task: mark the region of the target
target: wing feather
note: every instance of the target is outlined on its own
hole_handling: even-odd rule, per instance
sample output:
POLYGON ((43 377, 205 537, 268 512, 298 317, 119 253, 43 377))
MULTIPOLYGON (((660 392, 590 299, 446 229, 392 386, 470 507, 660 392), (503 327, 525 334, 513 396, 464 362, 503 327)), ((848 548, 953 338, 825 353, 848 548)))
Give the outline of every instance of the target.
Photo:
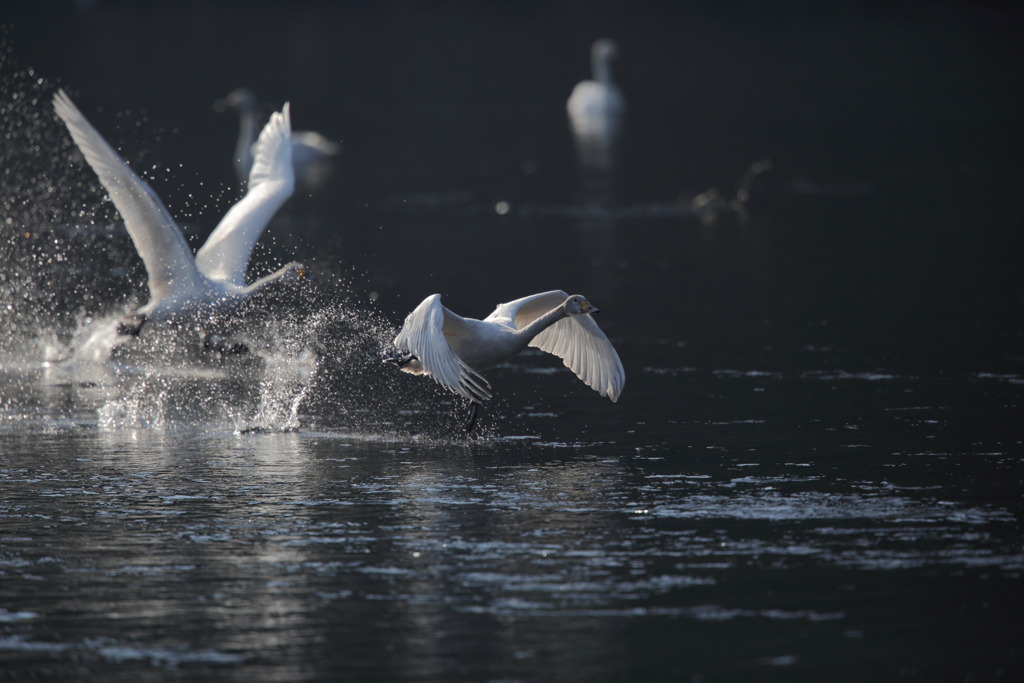
POLYGON ((281 112, 275 112, 262 130, 255 146, 255 157, 250 174, 245 196, 230 209, 196 255, 196 263, 200 271, 210 279, 232 284, 239 287, 245 286, 245 274, 252 250, 275 213, 293 193, 295 182, 292 155, 290 108, 286 102, 281 112))
POLYGON ((427 374, 448 390, 478 402, 491 398, 490 385, 485 379, 466 364, 450 347, 445 336, 445 326, 453 327, 458 326, 461 319, 442 305, 440 294, 435 294, 428 297, 408 315, 401 330, 394 340, 394 347, 414 355, 419 362, 409 371, 427 374))
MULTIPOLYGON (((625 384, 625 374, 620 358, 609 340, 590 315, 585 314, 563 318, 535 336, 529 345, 556 356, 586 384, 600 394, 616 402, 625 384)), ((489 316, 488 320, 508 320, 516 329, 521 329, 565 301, 569 296, 564 290, 553 290, 518 299, 501 305, 489 316)))
POLYGON ((90 123, 62 89, 55 94, 53 101, 55 112, 65 124, 74 141, 95 173, 124 221, 127 230, 147 270, 150 293, 154 301, 181 289, 199 286, 200 279, 191 250, 169 212, 154 191, 138 176, 90 123))
POLYGON ((601 395, 617 401, 625 382, 625 373, 619 357, 612 344, 590 315, 584 314, 563 318, 537 335, 528 345, 562 358, 564 364, 582 381, 601 395))

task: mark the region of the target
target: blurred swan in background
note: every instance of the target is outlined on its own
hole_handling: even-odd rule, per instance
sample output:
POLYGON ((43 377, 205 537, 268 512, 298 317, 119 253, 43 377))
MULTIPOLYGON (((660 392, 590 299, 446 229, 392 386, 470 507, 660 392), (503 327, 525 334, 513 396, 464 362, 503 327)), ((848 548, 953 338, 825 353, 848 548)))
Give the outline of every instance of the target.
MULTIPOLYGON (((314 131, 296 131, 291 133, 292 153, 292 163, 295 170, 297 183, 302 191, 315 191, 322 188, 330 174, 333 158, 341 152, 342 145, 314 131)), ((238 111, 240 122, 239 131, 234 154, 234 164, 239 181, 245 183, 253 163, 257 126, 257 103, 255 93, 247 88, 238 88, 222 99, 215 102, 214 107, 219 112, 230 108, 238 111)))
POLYGON ((575 86, 566 104, 568 116, 582 166, 609 168, 614 165, 615 148, 621 131, 626 109, 625 99, 612 78, 612 61, 618 54, 618 48, 615 42, 605 37, 596 41, 591 48, 592 80, 585 80, 575 86))
POLYGON ((470 400, 470 410, 464 426, 467 432, 473 429, 481 403, 491 398, 490 385, 479 373, 504 361, 531 346, 559 357, 582 381, 601 395, 617 401, 625 383, 625 372, 615 348, 590 315, 599 312, 585 297, 555 290, 529 296, 501 304, 483 320, 462 317, 442 305, 440 293, 431 295, 409 314, 393 343, 395 351, 384 360, 397 363, 404 372, 428 375, 447 389, 470 400))
POLYGON ((289 104, 273 116, 260 133, 246 195, 232 206, 194 257, 181 231, 159 197, 131 168, 88 121, 62 89, 53 98, 54 108, 117 209, 146 268, 150 300, 118 325, 119 334, 137 335, 146 321, 166 322, 182 315, 209 315, 227 312, 238 303, 272 282, 304 277, 302 264, 290 263, 274 273, 246 286, 246 269, 253 247, 276 212, 293 193, 294 183, 291 155, 289 104))

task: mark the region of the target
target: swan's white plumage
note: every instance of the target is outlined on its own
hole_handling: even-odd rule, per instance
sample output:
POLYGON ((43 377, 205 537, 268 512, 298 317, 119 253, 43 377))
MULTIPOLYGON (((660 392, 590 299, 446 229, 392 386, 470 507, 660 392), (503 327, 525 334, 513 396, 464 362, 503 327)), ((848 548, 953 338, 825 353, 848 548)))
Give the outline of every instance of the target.
POLYGON ((586 384, 602 395, 616 401, 621 393, 625 380, 625 373, 617 353, 606 336, 589 314, 567 314, 565 310, 571 299, 582 299, 554 289, 501 304, 484 320, 464 318, 443 307, 439 293, 429 296, 408 316, 394 343, 398 349, 409 352, 417 359, 403 368, 410 372, 427 374, 447 389, 478 402, 490 398, 489 385, 478 373, 503 361, 531 346, 557 356, 586 384))
POLYGON ((393 342, 396 347, 412 354, 417 360, 403 368, 408 372, 427 374, 440 384, 450 390, 472 400, 485 400, 490 398, 489 385, 481 376, 454 352, 447 340, 447 336, 471 336, 470 326, 460 317, 442 305, 440 294, 433 294, 420 303, 407 317, 401 330, 393 342))
POLYGON ((141 179, 88 121, 63 90, 58 90, 54 98, 55 111, 64 122, 76 144, 95 173, 122 217, 139 254, 146 266, 152 300, 164 299, 176 291, 198 290, 201 286, 201 279, 195 265, 191 251, 175 222, 155 192, 141 179))
MULTIPOLYGON (((328 170, 326 165, 341 152, 341 144, 326 137, 316 131, 294 131, 289 134, 292 145, 292 165, 299 181, 309 189, 319 189, 325 180, 328 170)), ((239 87, 214 105, 220 111, 229 108, 237 110, 239 117, 239 132, 236 143, 234 163, 239 180, 244 181, 248 178, 255 159, 257 108, 256 96, 251 89, 239 87)))
POLYGON ((246 195, 230 209, 196 255, 196 265, 209 278, 244 287, 246 269, 251 252, 267 224, 280 207, 293 193, 295 181, 290 140, 290 106, 286 103, 280 114, 273 115, 260 134, 256 146, 256 155, 250 173, 246 195))
POLYGON ((625 113, 626 107, 625 99, 612 77, 611 63, 618 51, 616 44, 608 39, 600 39, 594 43, 591 50, 592 70, 592 79, 580 82, 574 87, 566 104, 567 111, 574 134, 579 138, 601 140, 609 142, 619 133, 625 113))
MULTIPOLYGON (((540 332, 530 341, 528 345, 561 358, 564 364, 582 381, 601 395, 617 401, 625 383, 625 372, 618 355, 608 338, 590 315, 577 315, 563 318, 540 332)), ((510 316, 516 329, 523 328, 551 309, 563 302, 569 295, 561 289, 534 295, 501 305, 492 315, 510 316)))
POLYGON ((246 195, 230 209, 195 258, 181 231, 158 196, 131 168, 88 121, 62 89, 54 95, 54 108, 115 205, 147 270, 150 301, 136 312, 150 318, 170 317, 183 310, 202 306, 221 307, 248 295, 263 285, 294 270, 298 264, 292 264, 250 286, 245 286, 245 269, 255 243, 274 214, 293 192, 294 176, 291 164, 289 105, 273 115, 260 137, 252 185, 246 195))
POLYGON ((574 133, 578 136, 588 136, 605 138, 618 134, 625 114, 625 101, 619 89, 613 84, 606 85, 595 81, 582 81, 575 86, 567 103, 567 108, 574 133))
POLYGON ((293 164, 299 168, 337 155, 341 152, 342 147, 340 143, 334 141, 315 131, 297 131, 292 133, 291 140, 295 151, 293 164))

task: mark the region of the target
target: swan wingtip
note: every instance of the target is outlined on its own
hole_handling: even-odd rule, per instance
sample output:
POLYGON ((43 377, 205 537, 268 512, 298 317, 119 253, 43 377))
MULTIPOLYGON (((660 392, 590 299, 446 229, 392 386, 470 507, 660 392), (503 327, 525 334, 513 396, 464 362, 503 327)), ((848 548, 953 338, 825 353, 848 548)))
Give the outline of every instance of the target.
POLYGON ((73 112, 76 108, 70 97, 63 88, 58 88, 53 97, 52 102, 55 110, 58 115, 64 118, 64 114, 61 112, 73 112))

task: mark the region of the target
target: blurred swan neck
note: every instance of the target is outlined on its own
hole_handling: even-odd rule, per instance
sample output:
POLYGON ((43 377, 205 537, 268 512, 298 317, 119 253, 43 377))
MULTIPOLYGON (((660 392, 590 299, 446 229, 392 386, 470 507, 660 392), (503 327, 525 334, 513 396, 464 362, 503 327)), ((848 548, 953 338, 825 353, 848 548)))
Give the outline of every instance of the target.
POLYGON ((236 146, 236 163, 240 164, 240 169, 246 176, 253 162, 252 153, 252 146, 256 140, 256 116, 252 107, 244 104, 239 106, 240 123, 238 140, 236 146))
POLYGON ((305 277, 305 271, 301 264, 294 263, 290 263, 276 271, 264 277, 257 280, 243 289, 243 293, 247 294, 251 294, 278 280, 286 279, 294 274, 297 280, 305 277))
POLYGON ((595 51, 592 57, 592 70, 594 80, 604 85, 612 85, 613 82, 612 77, 611 56, 605 52, 595 51))
POLYGON ((256 127, 255 114, 251 107, 244 107, 240 109, 240 138, 246 140, 247 144, 252 144, 255 140, 255 129, 256 127))

